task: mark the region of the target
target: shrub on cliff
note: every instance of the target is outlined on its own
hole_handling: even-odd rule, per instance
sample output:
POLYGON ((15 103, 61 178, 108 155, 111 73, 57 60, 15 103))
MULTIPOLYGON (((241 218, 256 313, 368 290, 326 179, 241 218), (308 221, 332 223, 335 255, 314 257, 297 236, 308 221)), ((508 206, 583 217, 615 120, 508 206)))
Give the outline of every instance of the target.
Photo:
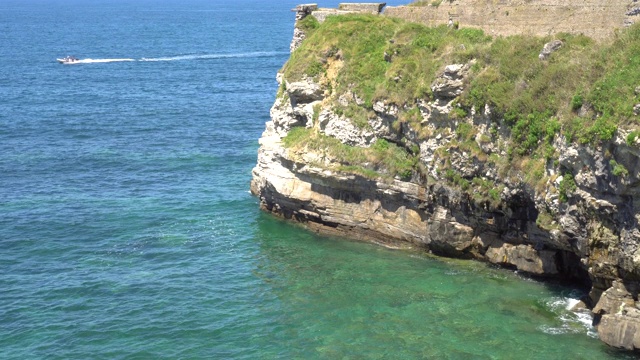
POLYGON ((564 202, 568 201, 569 196, 576 191, 577 187, 574 179, 572 174, 566 172, 563 177, 559 184, 559 197, 560 201, 564 202))

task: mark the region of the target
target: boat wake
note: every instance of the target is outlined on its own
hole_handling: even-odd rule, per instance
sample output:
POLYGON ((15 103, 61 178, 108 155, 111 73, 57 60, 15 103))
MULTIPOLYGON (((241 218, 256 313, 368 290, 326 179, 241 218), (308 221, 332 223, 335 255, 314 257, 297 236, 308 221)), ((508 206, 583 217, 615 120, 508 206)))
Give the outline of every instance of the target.
POLYGON ((272 57, 284 55, 288 55, 288 52, 249 52, 247 53, 223 54, 206 54, 184 55, 166 57, 148 58, 144 57, 139 59, 125 58, 116 58, 94 59, 89 58, 76 60, 69 63, 76 64, 107 63, 116 62, 151 62, 174 61, 197 60, 215 59, 234 58, 249 58, 272 57))
POLYGON ((83 63, 87 64, 92 63, 102 63, 121 62, 130 62, 135 61, 135 59, 125 58, 105 59, 94 59, 88 58, 86 59, 80 59, 74 62, 75 63, 83 63))
POLYGON ((287 54, 287 52, 251 52, 247 53, 223 54, 210 54, 188 55, 184 55, 168 57, 148 58, 143 58, 138 61, 154 62, 155 61, 170 61, 193 60, 218 59, 229 58, 249 58, 272 57, 287 54))

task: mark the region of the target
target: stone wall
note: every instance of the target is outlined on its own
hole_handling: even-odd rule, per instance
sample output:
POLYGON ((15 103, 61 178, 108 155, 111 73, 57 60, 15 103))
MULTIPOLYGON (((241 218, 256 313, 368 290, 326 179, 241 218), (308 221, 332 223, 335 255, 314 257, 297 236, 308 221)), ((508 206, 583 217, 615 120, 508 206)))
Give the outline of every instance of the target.
POLYGON ((297 12, 296 20, 299 20, 311 14, 318 19, 318 21, 323 22, 327 16, 354 13, 362 13, 379 14, 387 3, 340 3, 337 9, 333 8, 320 8, 315 4, 304 4, 298 5, 293 11, 297 12))
MULTIPOLYGON (((331 8, 319 8, 317 4, 314 3, 297 5, 292 11, 296 12, 296 23, 309 15, 313 15, 319 22, 323 22, 329 16, 356 13, 367 13, 376 15, 380 14, 386 3, 340 3, 337 9, 331 8)), ((290 45, 290 51, 293 52, 302 42, 306 38, 306 34, 297 26, 295 26, 291 44, 290 45)))
POLYGON ((297 12, 297 21, 312 13, 321 23, 327 16, 351 13, 366 13, 379 14, 384 10, 384 15, 433 26, 455 23, 462 27, 480 28, 492 36, 524 34, 543 36, 552 35, 563 32, 575 34, 582 34, 598 40, 610 39, 617 30, 633 24, 640 18, 640 2, 636 0, 443 0, 439 5, 385 7, 386 3, 342 3, 336 8, 319 8, 317 4, 300 4, 293 10, 297 12))
POLYGON ((380 13, 386 4, 387 3, 340 3, 338 9, 343 11, 366 12, 373 13, 375 14, 380 13))
POLYGON ((480 28, 490 35, 504 35, 528 34, 541 36, 552 35, 562 32, 581 34, 600 40, 611 38, 616 30, 632 24, 637 20, 640 13, 640 4, 635 0, 444 0, 437 6, 408 6, 386 7, 384 14, 390 16, 434 26, 458 22, 460 27, 471 27, 480 28))

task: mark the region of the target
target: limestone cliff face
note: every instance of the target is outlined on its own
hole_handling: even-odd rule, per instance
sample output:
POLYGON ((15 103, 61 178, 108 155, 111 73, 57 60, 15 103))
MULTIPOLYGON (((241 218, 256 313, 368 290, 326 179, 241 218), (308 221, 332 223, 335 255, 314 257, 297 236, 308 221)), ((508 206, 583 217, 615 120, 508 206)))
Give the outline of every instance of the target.
MULTIPOLYGON (((257 165, 254 169, 251 190, 259 199, 262 208, 280 216, 300 222, 317 231, 370 241, 393 247, 412 248, 446 256, 478 259, 537 275, 570 278, 592 287, 587 304, 592 308, 601 339, 612 346, 640 350, 640 229, 640 146, 626 143, 628 131, 619 129, 612 140, 593 145, 577 145, 558 135, 553 143, 560 156, 557 162, 548 162, 544 170, 550 180, 532 187, 524 180, 526 174, 508 177, 485 163, 488 156, 506 157, 505 147, 510 129, 493 112, 489 106, 461 117, 456 112, 456 99, 464 90, 472 63, 446 65, 431 86, 433 100, 420 103, 420 125, 432 135, 421 134, 407 122, 398 122, 398 107, 383 101, 376 102, 367 126, 355 126, 346 115, 337 113, 326 101, 331 91, 329 81, 317 81, 310 78, 290 82, 280 75, 278 79, 286 90, 275 102, 261 139, 257 165), (419 169, 408 176, 368 177, 342 170, 337 160, 321 150, 294 151, 285 147, 283 139, 295 127, 308 128, 352 146, 366 148, 381 139, 411 148, 419 155, 419 169), (470 153, 455 142, 460 124, 467 124, 476 130, 475 140, 482 153, 470 153), (492 186, 489 190, 480 186, 465 189, 446 179, 446 168, 468 179, 481 179, 492 186), (629 170, 623 177, 615 169, 616 164, 629 170), (449 153, 446 165, 438 153, 443 151, 449 153), (476 192, 491 191, 493 198, 476 192)), ((363 105, 354 93, 330 94, 345 104, 363 105)))

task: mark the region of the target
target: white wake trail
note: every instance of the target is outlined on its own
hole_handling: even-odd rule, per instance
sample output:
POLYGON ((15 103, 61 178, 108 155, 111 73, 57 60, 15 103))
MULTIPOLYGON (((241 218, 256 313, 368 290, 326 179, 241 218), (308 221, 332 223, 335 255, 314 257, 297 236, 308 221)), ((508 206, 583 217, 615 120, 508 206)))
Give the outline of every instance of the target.
POLYGON ((280 56, 290 54, 287 52, 248 52, 246 53, 220 54, 204 54, 182 55, 165 57, 149 58, 144 57, 139 59, 127 58, 111 58, 97 59, 87 58, 78 60, 70 63, 71 64, 109 63, 114 62, 133 62, 137 61, 142 62, 180 61, 187 60, 217 59, 234 58, 247 58, 270 57, 280 56))
POLYGON ((247 53, 223 54, 211 54, 189 55, 184 55, 168 57, 148 58, 143 58, 138 61, 150 62, 159 61, 170 61, 191 60, 212 59, 235 58, 267 57, 288 54, 287 52, 249 52, 247 53))
POLYGON ((125 58, 105 59, 94 59, 89 58, 85 59, 82 59, 77 61, 77 63, 101 63, 120 62, 130 62, 135 61, 135 59, 125 58))

